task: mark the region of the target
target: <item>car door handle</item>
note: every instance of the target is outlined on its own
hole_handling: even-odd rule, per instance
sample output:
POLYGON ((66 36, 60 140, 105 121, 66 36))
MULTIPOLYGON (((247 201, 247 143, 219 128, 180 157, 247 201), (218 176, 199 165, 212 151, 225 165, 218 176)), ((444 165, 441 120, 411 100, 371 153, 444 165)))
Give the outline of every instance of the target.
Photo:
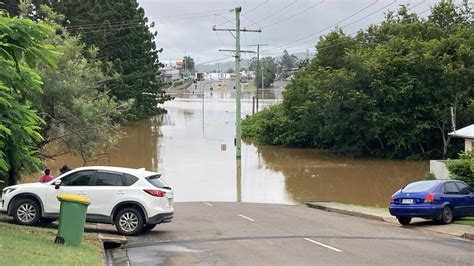
POLYGON ((87 193, 85 192, 79 192, 78 195, 87 195, 87 193))
POLYGON ((116 194, 120 195, 124 195, 126 193, 123 191, 118 191, 120 192, 116 192, 116 194))

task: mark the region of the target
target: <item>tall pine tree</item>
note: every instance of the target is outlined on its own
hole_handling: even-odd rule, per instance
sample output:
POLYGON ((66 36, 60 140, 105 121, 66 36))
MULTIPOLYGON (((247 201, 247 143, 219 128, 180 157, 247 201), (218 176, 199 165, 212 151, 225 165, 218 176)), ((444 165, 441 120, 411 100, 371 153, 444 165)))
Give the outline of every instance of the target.
MULTIPOLYGON (((135 102, 127 118, 135 120, 152 116, 160 113, 163 109, 158 106, 171 98, 160 88, 159 69, 162 65, 159 61, 158 54, 162 51, 157 49, 154 40, 157 33, 152 33, 153 23, 149 24, 143 8, 139 7, 137 0, 125 0, 101 1, 87 0, 83 1, 71 0, 56 1, 50 0, 33 0, 30 9, 31 18, 38 18, 38 8, 40 4, 46 4, 52 7, 57 12, 66 16, 64 27, 74 35, 80 35, 83 42, 89 47, 95 47, 99 49, 98 58, 111 64, 104 64, 105 71, 117 74, 115 78, 104 80, 103 85, 109 90, 111 94, 121 100, 133 99, 135 102)), ((17 14, 15 6, 18 5, 19 0, 7 0, 8 4, 3 6, 13 14, 17 14)))

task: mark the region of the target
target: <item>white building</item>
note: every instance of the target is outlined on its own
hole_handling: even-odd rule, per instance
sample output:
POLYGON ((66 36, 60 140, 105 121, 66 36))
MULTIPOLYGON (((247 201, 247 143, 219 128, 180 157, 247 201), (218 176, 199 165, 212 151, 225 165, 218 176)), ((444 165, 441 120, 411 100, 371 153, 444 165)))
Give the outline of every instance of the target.
POLYGON ((451 137, 462 138, 465 140, 465 151, 470 151, 473 149, 474 145, 474 124, 473 124, 455 131, 449 133, 449 134, 451 137))
MULTIPOLYGON (((473 150, 474 144, 474 124, 471 125, 452 132, 448 133, 451 137, 462 138, 465 140, 465 151, 469 151, 473 150)), ((449 179, 449 172, 446 166, 447 160, 430 160, 430 171, 435 175, 437 179, 449 179)))

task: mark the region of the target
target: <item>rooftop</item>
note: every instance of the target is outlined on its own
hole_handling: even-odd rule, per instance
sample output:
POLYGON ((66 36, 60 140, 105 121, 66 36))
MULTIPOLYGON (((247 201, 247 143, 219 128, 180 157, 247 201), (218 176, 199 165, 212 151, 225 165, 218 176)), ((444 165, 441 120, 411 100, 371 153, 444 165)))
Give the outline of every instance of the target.
POLYGON ((474 124, 472 124, 468 126, 454 131, 449 133, 450 136, 455 137, 467 139, 474 139, 474 124))

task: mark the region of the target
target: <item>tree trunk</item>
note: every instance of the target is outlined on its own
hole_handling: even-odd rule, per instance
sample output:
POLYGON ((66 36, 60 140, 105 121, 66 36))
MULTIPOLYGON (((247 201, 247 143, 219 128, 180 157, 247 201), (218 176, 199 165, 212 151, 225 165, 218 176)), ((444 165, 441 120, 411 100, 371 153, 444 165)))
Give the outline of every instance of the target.
POLYGON ((16 170, 13 166, 8 172, 8 186, 16 185, 17 183, 17 168, 16 170))

